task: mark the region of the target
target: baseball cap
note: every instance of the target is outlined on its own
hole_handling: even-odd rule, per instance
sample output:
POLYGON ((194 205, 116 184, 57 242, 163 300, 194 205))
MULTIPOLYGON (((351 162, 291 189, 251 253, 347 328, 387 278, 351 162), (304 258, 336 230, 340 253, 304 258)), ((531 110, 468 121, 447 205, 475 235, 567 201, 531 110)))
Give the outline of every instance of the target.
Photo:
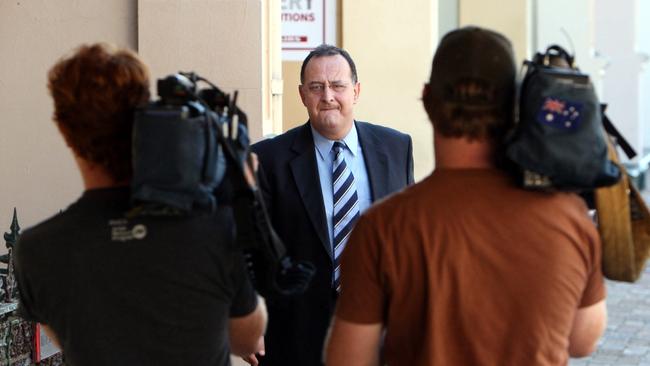
POLYGON ((441 40, 434 56, 429 84, 431 93, 446 102, 457 102, 472 105, 492 105, 501 103, 514 95, 516 71, 513 51, 510 41, 502 35, 494 31, 474 26, 467 26, 447 33, 441 40), (483 87, 490 92, 475 96, 471 91, 460 89, 454 87, 465 81, 470 81, 483 87))

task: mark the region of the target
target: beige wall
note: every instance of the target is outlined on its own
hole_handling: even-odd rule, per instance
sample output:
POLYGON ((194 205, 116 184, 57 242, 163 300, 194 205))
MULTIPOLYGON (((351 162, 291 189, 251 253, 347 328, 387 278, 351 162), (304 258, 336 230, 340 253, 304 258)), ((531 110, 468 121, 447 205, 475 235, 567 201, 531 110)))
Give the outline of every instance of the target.
POLYGON ((360 99, 355 111, 356 118, 388 126, 410 134, 413 139, 414 146, 415 176, 417 181, 429 173, 433 167, 432 129, 420 101, 422 87, 428 78, 432 56, 438 40, 437 8, 438 0, 410 0, 407 6, 405 1, 395 0, 344 0, 342 6, 342 45, 350 52, 356 63, 361 84, 360 99))
POLYGON ((140 0, 138 10, 139 52, 151 68, 152 75, 159 77, 179 71, 194 71, 210 80, 225 92, 239 91, 238 103, 247 114, 250 122, 250 134, 253 139, 259 139, 262 135, 262 72, 263 56, 262 33, 262 9, 260 0, 200 0, 188 1, 166 0, 140 0))
MULTIPOLYGON (((63 209, 80 194, 83 186, 72 157, 51 120, 52 104, 46 89, 46 73, 56 60, 65 53, 82 43, 104 41, 131 48, 136 48, 136 2, 131 0, 87 0, 83 1, 67 0, 31 0, 27 1, 0 1, 0 172, 0 234, 9 229, 13 207, 17 207, 19 221, 23 229, 63 209)), ((4 250, 3 240, 0 249, 4 250)))
POLYGON ((292 128, 303 124, 307 121, 308 117, 305 107, 302 104, 298 90, 298 86, 300 85, 300 70, 302 62, 296 61, 285 61, 283 63, 282 70, 284 82, 283 107, 283 132, 292 128))
POLYGON ((262 2, 262 12, 263 58, 262 63, 263 69, 262 94, 264 98, 262 103, 263 111, 263 122, 262 135, 278 134, 283 131, 282 123, 283 107, 283 83, 282 74, 283 68, 282 61, 281 38, 281 24, 280 20, 281 14, 281 0, 267 0, 262 2))
POLYGON ((240 90, 239 104, 248 114, 251 127, 251 136, 254 140, 262 137, 263 121, 269 125, 268 130, 274 130, 270 119, 276 111, 268 104, 263 114, 263 104, 272 101, 271 97, 262 98, 271 88, 263 89, 264 80, 279 79, 280 67, 274 70, 268 63, 271 58, 271 42, 263 37, 264 16, 271 17, 274 11, 279 12, 279 1, 272 0, 273 4, 259 0, 196 0, 192 1, 136 0, 60 0, 55 2, 46 0, 0 1, 0 122, 0 164, 3 174, 0 185, 0 232, 9 228, 13 206, 17 207, 20 224, 24 229, 63 209, 82 193, 82 183, 71 155, 51 122, 52 104, 46 89, 46 73, 53 63, 65 53, 82 43, 103 41, 138 50, 150 67, 154 79, 179 71, 194 70, 209 78, 225 91, 240 90))

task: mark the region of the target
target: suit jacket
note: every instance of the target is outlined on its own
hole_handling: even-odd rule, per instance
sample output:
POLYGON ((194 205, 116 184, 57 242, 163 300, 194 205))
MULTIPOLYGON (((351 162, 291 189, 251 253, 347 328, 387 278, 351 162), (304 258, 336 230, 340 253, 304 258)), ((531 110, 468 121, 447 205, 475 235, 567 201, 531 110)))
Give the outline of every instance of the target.
MULTIPOLYGON (((272 139, 262 141, 252 146, 253 151, 258 154, 260 163, 259 173, 261 189, 266 199, 272 224, 287 248, 287 254, 297 260, 309 261, 316 266, 316 273, 308 290, 302 295, 278 299, 267 299, 269 322, 265 338, 266 356, 262 358, 262 365, 320 365, 324 339, 335 304, 336 296, 331 287, 333 259, 321 189, 311 128, 309 122, 272 139)), ((363 122, 355 121, 370 184, 372 201, 376 201, 413 183, 412 142, 410 136, 392 129, 363 122)))

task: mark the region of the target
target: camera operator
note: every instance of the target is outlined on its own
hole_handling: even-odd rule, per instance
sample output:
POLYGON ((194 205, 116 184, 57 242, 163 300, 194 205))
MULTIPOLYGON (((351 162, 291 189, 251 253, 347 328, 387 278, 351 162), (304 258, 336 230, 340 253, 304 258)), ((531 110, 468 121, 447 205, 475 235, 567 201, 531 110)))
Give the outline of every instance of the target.
POLYGON ((128 214, 131 207, 129 185, 132 174, 131 140, 134 111, 149 100, 148 68, 133 53, 100 44, 82 46, 72 55, 61 60, 50 70, 48 87, 54 100, 54 119, 67 144, 72 150, 85 186, 83 194, 63 212, 24 232, 16 248, 16 270, 20 294, 20 313, 24 318, 41 323, 46 332, 62 348, 67 365, 230 365, 229 353, 246 355, 259 351, 258 344, 266 324, 266 312, 263 300, 256 294, 247 275, 242 255, 234 243, 234 223, 230 207, 219 207, 215 213, 196 213, 172 216, 134 216, 128 214))

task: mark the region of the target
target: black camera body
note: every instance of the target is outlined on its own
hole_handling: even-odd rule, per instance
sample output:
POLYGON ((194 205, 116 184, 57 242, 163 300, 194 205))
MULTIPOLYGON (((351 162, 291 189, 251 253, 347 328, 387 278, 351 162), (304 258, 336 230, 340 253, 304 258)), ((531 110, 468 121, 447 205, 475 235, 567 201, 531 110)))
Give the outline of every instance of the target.
POLYGON ((136 111, 134 120, 132 141, 133 171, 131 198, 133 208, 131 215, 184 215, 199 211, 205 213, 214 212, 221 203, 232 207, 237 227, 237 243, 247 258, 249 271, 257 289, 263 296, 302 294, 307 288, 315 271, 312 264, 305 262, 294 262, 287 256, 285 247, 271 226, 261 193, 256 187, 247 182, 244 176, 245 165, 249 163, 249 142, 246 114, 236 106, 237 91, 232 98, 207 80, 193 73, 178 73, 157 81, 159 99, 136 111), (210 88, 198 90, 197 85, 199 81, 209 84, 210 88))
MULTIPOLYGON (((223 182, 228 164, 224 150, 224 144, 228 144, 231 150, 240 150, 236 155, 242 156, 247 153, 249 143, 245 123, 245 116, 230 100, 229 96, 215 87, 206 91, 196 91, 195 74, 177 74, 158 80, 158 92, 160 99, 136 111, 133 132, 133 159, 134 175, 132 181, 132 199, 134 203, 149 206, 162 205, 184 212, 199 210, 215 211, 217 203, 215 191, 223 182), (244 122, 238 124, 238 140, 227 139, 223 132, 232 128, 232 119, 242 117, 244 122), (206 95, 213 98, 204 99, 206 95)), ((230 167, 241 169, 243 161, 229 161, 240 167, 230 167)))

